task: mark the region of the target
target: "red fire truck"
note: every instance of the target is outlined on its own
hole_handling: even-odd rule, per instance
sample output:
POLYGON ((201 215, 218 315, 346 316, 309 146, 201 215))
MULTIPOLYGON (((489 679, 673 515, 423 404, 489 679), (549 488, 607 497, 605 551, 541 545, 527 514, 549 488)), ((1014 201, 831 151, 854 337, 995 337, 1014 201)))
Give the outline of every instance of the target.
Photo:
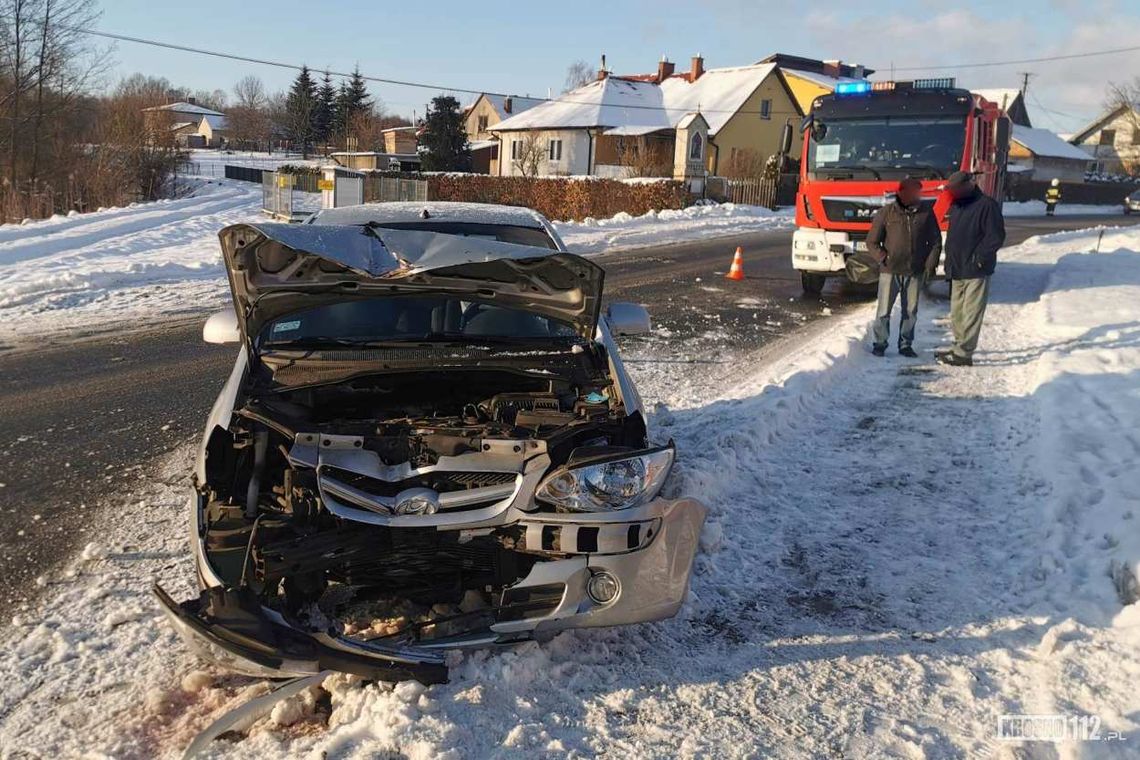
POLYGON ((973 172, 982 191, 998 199, 1002 196, 1011 127, 1010 121, 997 105, 955 85, 953 78, 907 82, 842 82, 834 93, 817 98, 802 125, 803 143, 792 257, 793 267, 800 271, 804 292, 819 293, 827 277, 845 274, 845 258, 866 247, 866 238, 874 212, 892 199, 900 179, 909 176, 922 180, 923 203, 933 206, 945 236, 950 199, 944 181, 957 170, 973 172))

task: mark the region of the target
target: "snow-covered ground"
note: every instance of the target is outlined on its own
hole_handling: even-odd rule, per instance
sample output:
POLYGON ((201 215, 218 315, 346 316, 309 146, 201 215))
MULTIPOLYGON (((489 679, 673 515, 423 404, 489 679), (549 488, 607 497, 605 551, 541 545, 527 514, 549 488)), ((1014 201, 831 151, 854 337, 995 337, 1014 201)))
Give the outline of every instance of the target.
MULTIPOLYGON (((905 757, 1136 757, 1140 740, 1140 605, 1134 604, 1140 547, 1140 231, 1108 230, 1098 244, 1097 232, 1052 234, 1003 251, 975 368, 958 369, 866 353, 868 307, 818 323, 760 354, 730 356, 697 342, 680 346, 663 334, 626 345, 626 357, 652 413, 656 436, 676 438, 680 458, 671 491, 700 497, 710 507, 689 599, 676 620, 622 629, 567 632, 548 644, 455 657, 451 683, 426 689, 416 684, 365 686, 339 675, 282 707, 240 741, 219 741, 213 754, 228 757, 519 757, 528 756, 905 757), (1008 712, 1096 716, 1102 742, 1027 747, 996 740, 997 716, 1008 712)), ((190 443, 103 505, 108 533, 62 573, 43 579, 44 599, 0 631, 0 744, 57 756, 174 757, 208 720, 266 687, 252 680, 223 676, 198 664, 161 620, 146 590, 153 577, 181 596, 191 591, 183 497, 192 448, 190 443)), ((917 346, 926 353, 945 338, 946 303, 933 300, 923 306, 917 346)))
MULTIPOLYGON (((217 234, 222 227, 236 222, 261 220, 261 187, 252 183, 202 179, 193 196, 17 225, 0 225, 0 346, 39 336, 80 334, 122 324, 139 324, 222 307, 229 294, 217 234)), ((727 204, 653 213, 637 218, 624 213, 610 219, 556 225, 572 251, 590 253, 791 226, 791 217, 754 207, 727 204)), ((320 206, 318 194, 294 193, 299 208, 315 210, 320 206)))

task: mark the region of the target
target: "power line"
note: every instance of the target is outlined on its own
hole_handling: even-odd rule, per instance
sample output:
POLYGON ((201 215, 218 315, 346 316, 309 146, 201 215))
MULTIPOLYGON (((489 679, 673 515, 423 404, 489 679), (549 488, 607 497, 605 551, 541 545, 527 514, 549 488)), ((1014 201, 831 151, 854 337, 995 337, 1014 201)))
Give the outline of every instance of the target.
POLYGON ((1128 47, 1072 54, 1013 60, 941 65, 905 67, 894 68, 895 71, 928 71, 958 69, 966 69, 1015 65, 1020 65, 1078 59, 1119 54, 1140 51, 1140 45, 1128 47))
MULTIPOLYGON (((78 27, 68 27, 77 32, 99 37, 226 59, 299 71, 304 67, 300 64, 256 58, 247 56, 198 48, 155 40, 78 27)), ((602 107, 607 104, 589 101, 524 96, 492 91, 440 85, 368 75, 357 72, 352 74, 330 70, 309 68, 313 71, 343 77, 359 76, 362 80, 398 86, 475 95, 485 94, 500 97, 524 97, 529 100, 598 106, 602 107)), ((756 114, 769 114, 775 116, 801 116, 798 111, 722 109, 700 108, 701 113, 756 114)), ((608 106, 628 110, 642 110, 663 112, 681 109, 669 109, 662 106, 630 104, 619 106, 608 106)))

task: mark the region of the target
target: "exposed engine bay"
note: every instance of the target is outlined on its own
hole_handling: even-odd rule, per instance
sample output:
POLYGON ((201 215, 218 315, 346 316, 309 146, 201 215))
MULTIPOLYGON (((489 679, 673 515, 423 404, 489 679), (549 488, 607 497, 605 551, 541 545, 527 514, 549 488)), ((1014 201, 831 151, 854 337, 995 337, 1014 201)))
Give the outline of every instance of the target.
MULTIPOLYGON (((517 619, 548 609, 562 597, 531 593, 512 598, 510 587, 529 574, 536 563, 560 556, 555 547, 527 548, 517 524, 446 531, 441 525, 404 526, 393 523, 404 517, 477 519, 514 497, 523 481, 565 464, 574 453, 598 449, 635 450, 647 446, 641 414, 627 417, 606 370, 604 350, 576 345, 565 374, 527 371, 526 359, 505 359, 500 366, 427 371, 368 374, 335 383, 293 388, 275 383, 270 367, 234 414, 230 429, 215 428, 207 443, 203 546, 209 563, 229 587, 242 588, 295 625, 368 639, 387 638, 413 642, 466 635, 499 621, 517 619)), ((515 506, 534 511, 553 510, 532 498, 515 506)))

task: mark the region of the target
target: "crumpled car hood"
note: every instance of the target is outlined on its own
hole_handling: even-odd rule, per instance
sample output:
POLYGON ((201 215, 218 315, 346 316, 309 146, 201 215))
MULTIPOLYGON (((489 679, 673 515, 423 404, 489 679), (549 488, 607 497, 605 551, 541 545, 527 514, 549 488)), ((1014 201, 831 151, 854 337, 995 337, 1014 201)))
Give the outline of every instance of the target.
POLYGON ((520 308, 570 323, 583 338, 593 339, 599 316, 604 273, 600 267, 576 255, 550 249, 431 232, 352 226, 261 223, 230 225, 219 233, 238 319, 247 343, 269 322, 294 311, 345 300, 415 293, 445 293, 485 302, 520 308))

